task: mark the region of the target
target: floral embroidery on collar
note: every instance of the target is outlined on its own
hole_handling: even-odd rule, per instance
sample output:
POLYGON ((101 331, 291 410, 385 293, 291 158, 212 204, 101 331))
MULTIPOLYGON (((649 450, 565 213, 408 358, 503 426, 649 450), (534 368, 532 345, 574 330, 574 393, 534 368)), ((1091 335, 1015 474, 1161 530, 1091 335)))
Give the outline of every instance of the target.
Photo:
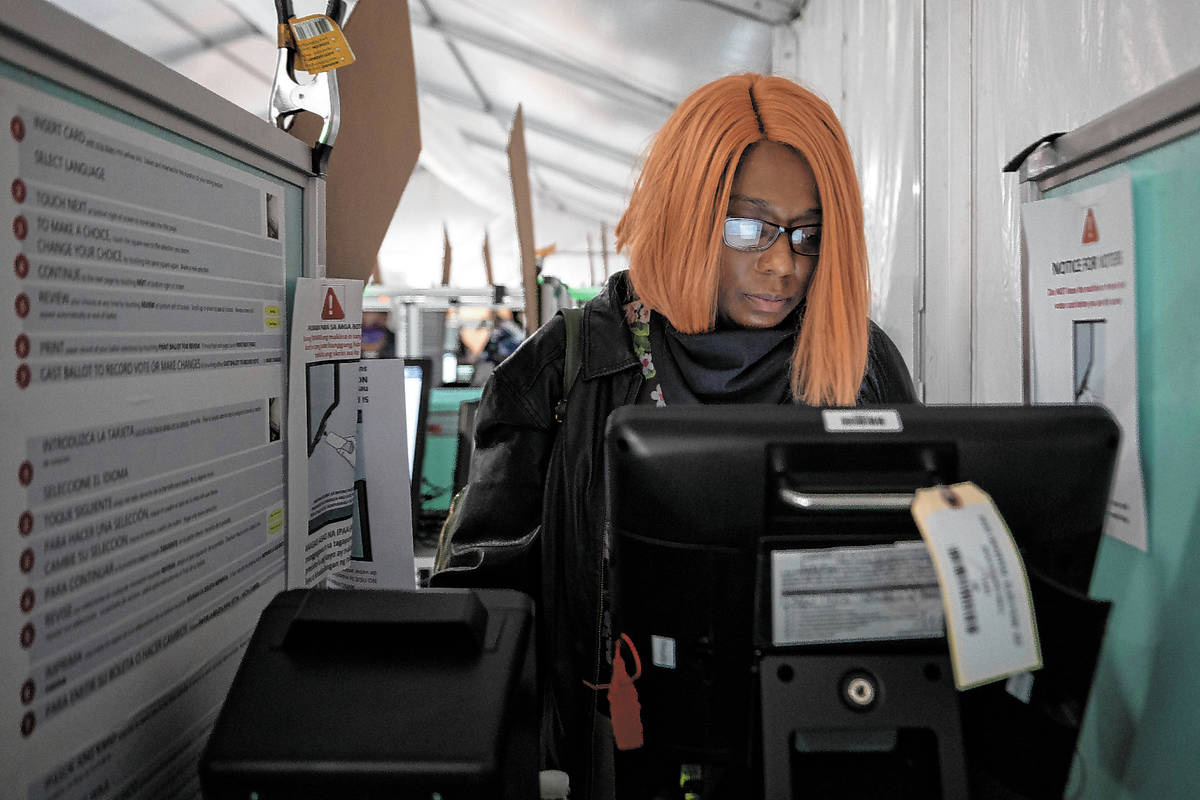
MULTIPOLYGON (((624 306, 625 318, 632 336, 634 353, 639 359, 643 376, 647 380, 655 378, 657 374, 653 361, 650 345, 650 310, 639 299, 635 299, 624 306)), ((661 383, 650 393, 657 407, 665 407, 666 403, 663 395, 661 383)))

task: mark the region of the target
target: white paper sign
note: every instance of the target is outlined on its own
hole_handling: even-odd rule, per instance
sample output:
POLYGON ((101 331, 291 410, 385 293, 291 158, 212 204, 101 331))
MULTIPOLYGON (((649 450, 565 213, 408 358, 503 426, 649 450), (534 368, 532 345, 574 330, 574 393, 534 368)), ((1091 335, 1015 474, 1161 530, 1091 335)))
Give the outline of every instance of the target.
POLYGON ((288 542, 288 586, 311 586, 320 584, 329 573, 343 567, 350 561, 356 499, 358 367, 361 345, 362 281, 300 278, 295 291, 289 382, 290 407, 289 492, 292 526, 288 542))
POLYGON ((350 562, 327 579, 330 588, 361 589, 416 589, 406 431, 405 368, 403 359, 363 359, 356 366, 358 377, 356 384, 358 414, 355 482, 356 500, 350 562))
POLYGON ((1126 178, 1069 195, 1022 204, 1022 216, 1028 252, 1031 346, 1032 402, 1037 403, 1098 403, 1107 407, 1122 427, 1122 440, 1105 528, 1107 534, 1145 551, 1148 543, 1138 428, 1138 413, 1135 264, 1131 181, 1126 178))
POLYGON ((949 488, 959 505, 951 507, 940 489, 921 489, 915 495, 912 512, 934 562, 946 612, 946 624, 956 685, 961 690, 1042 666, 1040 651, 1028 582, 1022 561, 1010 533, 989 497, 972 483, 959 483, 949 488))

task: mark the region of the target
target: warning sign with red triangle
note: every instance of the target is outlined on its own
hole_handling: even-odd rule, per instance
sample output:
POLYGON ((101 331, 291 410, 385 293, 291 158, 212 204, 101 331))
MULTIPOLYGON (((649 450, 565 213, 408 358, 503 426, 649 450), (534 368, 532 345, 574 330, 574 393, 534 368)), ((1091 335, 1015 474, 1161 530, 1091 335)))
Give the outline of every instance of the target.
POLYGON ((328 287, 323 304, 321 318, 327 320, 339 320, 344 318, 345 316, 342 306, 338 299, 333 287, 328 287))
POLYGON ((1096 243, 1099 239, 1099 234, 1093 210, 1089 208, 1086 215, 1082 237, 1082 244, 1096 243))

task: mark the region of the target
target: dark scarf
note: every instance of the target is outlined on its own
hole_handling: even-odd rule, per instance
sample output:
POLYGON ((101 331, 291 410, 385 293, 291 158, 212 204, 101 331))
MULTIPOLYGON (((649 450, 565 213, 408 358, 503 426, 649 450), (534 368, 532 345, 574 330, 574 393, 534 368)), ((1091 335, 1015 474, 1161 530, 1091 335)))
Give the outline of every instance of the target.
POLYGON ((782 403, 789 397, 790 362, 799 326, 799 312, 795 312, 773 329, 718 328, 710 332, 695 334, 680 333, 661 315, 652 312, 650 322, 650 344, 657 376, 646 385, 661 384, 663 398, 667 404, 782 403))

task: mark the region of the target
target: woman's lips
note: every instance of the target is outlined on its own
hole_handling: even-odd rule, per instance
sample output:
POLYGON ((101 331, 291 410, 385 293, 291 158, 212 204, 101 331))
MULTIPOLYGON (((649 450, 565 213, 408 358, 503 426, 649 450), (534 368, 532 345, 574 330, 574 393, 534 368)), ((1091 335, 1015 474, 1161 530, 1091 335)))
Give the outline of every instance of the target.
POLYGON ((745 296, 750 303, 752 305, 759 310, 766 312, 776 312, 784 308, 790 298, 785 296, 781 296, 772 294, 756 294, 746 293, 745 296))

